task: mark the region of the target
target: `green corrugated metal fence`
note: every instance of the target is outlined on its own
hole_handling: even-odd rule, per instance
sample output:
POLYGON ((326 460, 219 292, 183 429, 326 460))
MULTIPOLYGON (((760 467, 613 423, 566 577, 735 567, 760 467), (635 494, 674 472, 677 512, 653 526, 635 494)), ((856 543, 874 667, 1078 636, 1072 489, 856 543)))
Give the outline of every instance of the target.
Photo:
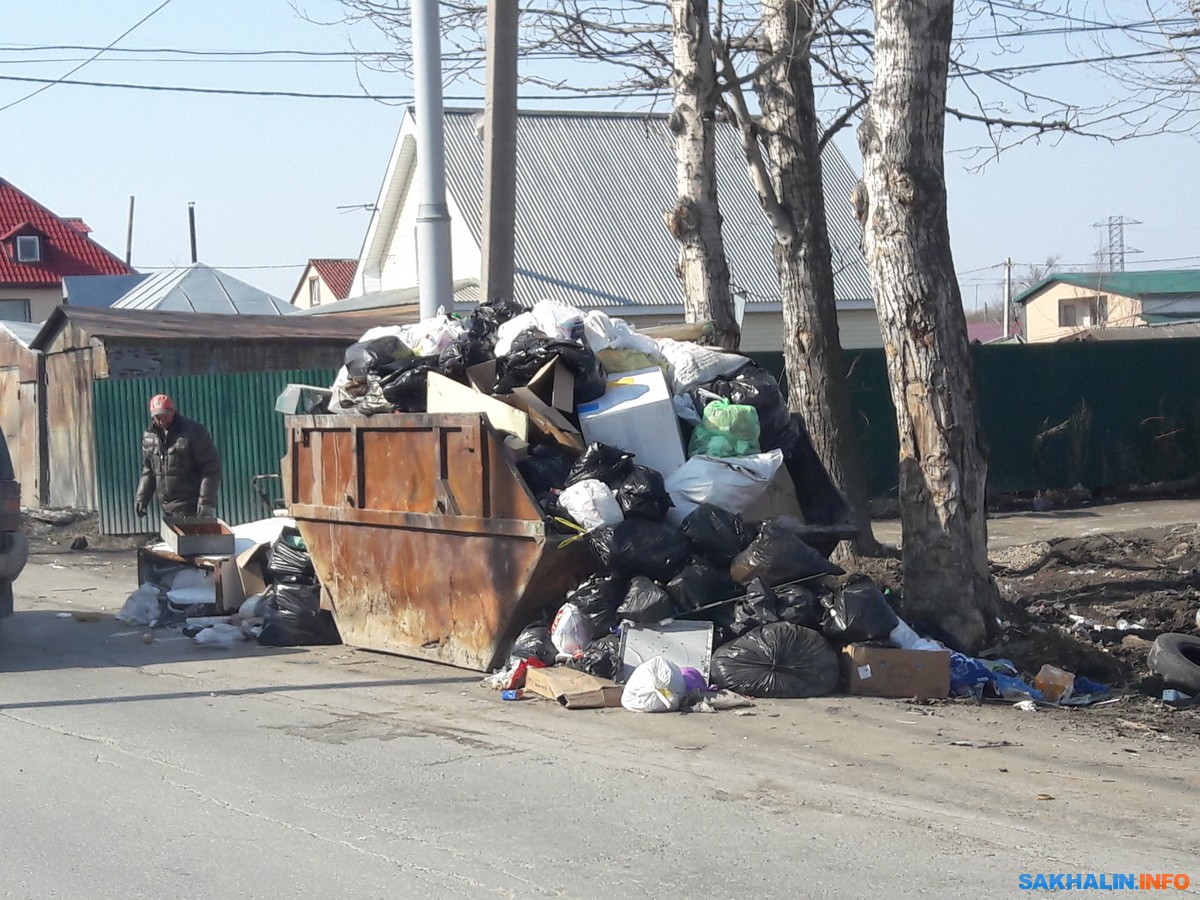
POLYGON ((251 476, 277 472, 285 449, 284 417, 273 409, 277 396, 288 383, 330 385, 335 373, 324 369, 277 372, 159 378, 97 380, 93 388, 97 491, 100 528, 102 534, 134 534, 157 529, 157 511, 147 521, 136 518, 132 501, 141 466, 141 437, 148 423, 147 404, 149 397, 162 392, 172 397, 181 413, 207 426, 221 454, 223 477, 218 499, 218 514, 231 525, 264 518, 270 514, 251 485, 251 476))

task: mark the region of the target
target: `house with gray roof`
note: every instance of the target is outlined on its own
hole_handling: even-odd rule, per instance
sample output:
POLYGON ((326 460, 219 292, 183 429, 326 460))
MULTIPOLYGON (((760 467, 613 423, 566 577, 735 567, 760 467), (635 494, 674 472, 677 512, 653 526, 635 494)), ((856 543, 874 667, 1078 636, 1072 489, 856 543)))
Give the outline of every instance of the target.
POLYGON ((159 272, 141 281, 109 305, 111 309, 175 312, 188 312, 233 315, 290 315, 297 311, 291 304, 222 271, 199 262, 159 272))
MULTIPOLYGON (((675 152, 666 114, 524 111, 518 117, 514 299, 526 306, 548 297, 586 308, 599 308, 641 326, 679 322, 685 297, 676 270, 679 246, 665 226, 663 214, 676 204, 675 152)), ((739 138, 732 125, 717 128, 718 186, 726 250, 736 302, 743 308, 743 349, 779 351, 784 340, 779 289, 772 253, 773 233, 748 178, 739 138)), ((404 115, 354 273, 346 308, 380 308, 397 296, 412 297, 417 283, 416 246, 416 118, 411 107, 404 115)), ((483 161, 482 116, 479 110, 448 110, 445 115, 447 202, 451 213, 452 271, 458 302, 477 293, 481 263, 483 161)), ((881 339, 860 244, 860 228, 850 212, 849 198, 857 178, 832 142, 824 149, 823 169, 842 344, 850 348, 880 346, 881 339)), ((323 305, 321 313, 337 313, 343 304, 323 305)))

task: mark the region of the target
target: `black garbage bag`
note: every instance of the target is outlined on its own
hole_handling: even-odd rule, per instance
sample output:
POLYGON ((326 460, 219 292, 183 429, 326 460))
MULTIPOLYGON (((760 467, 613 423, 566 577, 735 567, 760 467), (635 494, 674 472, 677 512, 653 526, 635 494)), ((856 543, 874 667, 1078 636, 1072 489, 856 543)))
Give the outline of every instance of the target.
POLYGON ((626 620, 639 624, 656 624, 675 615, 674 601, 668 593, 660 586, 644 576, 636 576, 631 580, 625 598, 617 611, 617 618, 622 621, 626 620))
POLYGON ((594 352, 587 345, 570 342, 573 346, 561 350, 559 358, 574 375, 574 402, 576 406, 594 401, 605 394, 607 383, 607 377, 603 366, 594 352))
POLYGON ((525 311, 521 306, 511 299, 501 299, 497 298, 480 303, 473 314, 489 322, 493 333, 501 325, 525 311))
POLYGON ((300 532, 294 527, 286 525, 272 544, 267 559, 267 568, 275 582, 300 585, 315 585, 317 582, 314 565, 300 532))
POLYGON ((899 621, 880 590, 870 578, 863 576, 851 581, 834 594, 825 621, 823 630, 826 637, 838 645, 885 639, 897 625, 899 621))
POLYGON ((666 585, 667 592, 671 595, 680 611, 693 610, 737 596, 743 589, 732 580, 726 569, 719 568, 704 558, 693 557, 679 574, 666 585))
POLYGON ((386 371, 380 382, 383 395, 393 406, 396 410, 406 412, 422 412, 426 411, 428 372, 438 370, 439 356, 414 357, 414 358, 392 365, 384 367, 386 371))
POLYGON ((755 536, 738 515, 709 504, 701 504, 682 521, 682 532, 703 554, 718 564, 728 567, 736 556, 749 546, 755 536))
POLYGON ((780 619, 801 626, 821 630, 826 611, 819 599, 809 588, 802 584, 785 584, 774 588, 778 600, 777 609, 780 619))
POLYGON ((550 338, 535 328, 519 334, 513 341, 508 354, 498 359, 495 393, 506 394, 528 383, 540 369, 552 360, 557 359, 574 375, 574 401, 576 405, 598 399, 605 392, 606 378, 602 365, 590 348, 580 342, 550 338))
POLYGON ((612 566, 612 561, 614 530, 613 526, 603 526, 594 530, 588 534, 589 547, 602 569, 609 570, 612 566))
POLYGON ((735 373, 698 386, 690 392, 695 406, 702 414, 704 406, 716 396, 737 404, 750 405, 757 410, 760 427, 759 445, 764 452, 779 448, 786 458, 791 458, 801 438, 799 426, 793 419, 777 381, 770 373, 754 364, 749 364, 735 373))
POLYGON ((438 371, 447 377, 464 384, 467 383, 466 369, 493 358, 494 334, 489 343, 486 339, 466 332, 458 337, 443 350, 438 359, 438 371))
POLYGON ((776 622, 756 628, 714 651, 710 666, 710 679, 718 687, 758 698, 803 698, 829 694, 837 688, 839 679, 838 655, 819 631, 783 622, 776 622))
POLYGON ((666 522, 656 522, 639 518, 629 518, 613 526, 609 564, 614 570, 630 576, 641 575, 665 584, 675 577, 683 569, 691 553, 691 545, 678 529, 666 522))
POLYGON ((561 490, 567 486, 567 481, 573 463, 570 457, 560 448, 555 445, 534 444, 530 449, 529 456, 516 462, 517 468, 526 484, 535 495, 540 495, 553 490, 561 490))
POLYGON ((320 585, 303 585, 275 584, 267 590, 263 627, 258 637, 258 643, 267 646, 300 646, 342 644, 339 633, 330 613, 320 608, 320 585))
POLYGON ((757 538, 733 560, 730 571, 735 581, 745 584, 759 576, 770 586, 823 574, 836 575, 844 574, 844 570, 830 561, 805 542, 788 524, 794 520, 782 518, 763 523, 757 538))
POLYGON ((535 658, 549 666, 553 666, 557 658, 557 651, 551 638, 550 630, 543 626, 529 626, 522 630, 516 639, 510 651, 510 657, 521 659, 535 658))
POLYGON ((591 624, 593 638, 598 638, 610 633, 618 625, 617 610, 625 598, 629 584, 628 579, 621 576, 597 574, 587 578, 575 589, 567 594, 566 601, 576 605, 591 624))
POLYGON ((616 492, 618 503, 625 516, 633 516, 662 521, 673 503, 665 487, 663 475, 655 469, 635 464, 632 471, 624 480, 616 492))
POLYGON ((567 661, 567 666, 594 676, 619 681, 623 668, 619 636, 610 634, 592 641, 584 650, 581 655, 567 661))
POLYGON ((615 447, 597 442, 591 442, 572 467, 565 482, 569 486, 586 479, 598 479, 616 492, 634 469, 633 455, 615 447))
POLYGON ((344 355, 344 364, 350 377, 361 377, 377 371, 383 366, 413 357, 413 351, 397 336, 384 336, 367 341, 355 343, 348 348, 344 355))
POLYGON ((775 592, 760 579, 755 579, 746 587, 746 594, 734 604, 729 629, 734 636, 740 636, 755 628, 783 620, 779 614, 779 599, 775 592))

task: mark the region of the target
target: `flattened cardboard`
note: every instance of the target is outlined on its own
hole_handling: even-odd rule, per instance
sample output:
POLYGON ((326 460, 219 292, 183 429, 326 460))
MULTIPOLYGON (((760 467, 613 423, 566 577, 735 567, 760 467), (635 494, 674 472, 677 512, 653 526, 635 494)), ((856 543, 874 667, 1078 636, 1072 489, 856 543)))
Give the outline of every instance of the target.
POLYGON ((475 412, 485 414, 493 427, 500 431, 514 434, 523 441, 528 439, 529 416, 510 405, 434 372, 429 372, 427 383, 427 412, 432 413, 452 413, 475 412))
POLYGON ((578 430, 559 411, 543 401, 527 387, 518 387, 509 396, 512 405, 524 411, 528 416, 531 423, 540 431, 562 446, 581 452, 585 447, 583 439, 578 430))
POLYGON ((947 697, 949 693, 950 671, 950 653, 946 652, 898 649, 858 644, 843 648, 841 658, 843 674, 850 694, 877 697, 935 699, 947 697))
POLYGON ((268 585, 267 560, 270 552, 271 542, 262 542, 253 545, 245 550, 236 557, 237 569, 245 598, 263 593, 268 585))
POLYGON ((574 412, 574 395, 575 377, 556 357, 541 368, 528 383, 527 387, 540 399, 554 408, 566 413, 574 412))
POLYGON ((528 668, 526 675, 525 689, 539 696, 554 700, 569 709, 589 709, 615 707, 620 706, 623 688, 610 680, 602 679, 580 671, 563 666, 545 668, 528 668))
POLYGON ((497 359, 491 359, 467 368, 466 375, 470 385, 482 393, 489 395, 493 395, 497 371, 497 359))

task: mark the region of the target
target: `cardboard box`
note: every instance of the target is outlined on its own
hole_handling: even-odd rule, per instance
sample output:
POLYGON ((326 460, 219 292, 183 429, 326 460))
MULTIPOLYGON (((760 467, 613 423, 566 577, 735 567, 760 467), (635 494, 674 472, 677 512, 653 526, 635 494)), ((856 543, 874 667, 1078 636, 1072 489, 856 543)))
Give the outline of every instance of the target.
POLYGON ((179 518, 163 515, 160 534, 170 551, 182 557, 205 556, 233 556, 235 548, 235 537, 228 525, 219 519, 179 518))
POLYGON ((620 706, 623 687, 609 680, 599 678, 577 670, 562 666, 545 668, 528 668, 526 675, 526 690, 543 697, 556 701, 568 709, 588 709, 620 706))
POLYGON ((429 372, 427 380, 427 412, 432 413, 484 413, 494 428, 500 431, 514 434, 523 441, 528 439, 529 416, 519 409, 437 373, 429 372))
POLYGON ((270 554, 271 542, 264 542, 255 544, 241 553, 236 558, 237 569, 244 596, 249 597, 265 592, 270 577, 267 567, 267 561, 270 554))
POLYGON ((916 697, 921 699, 944 698, 949 695, 950 673, 950 652, 911 650, 856 644, 843 648, 841 657, 843 673, 849 693, 855 695, 900 698, 916 697))
POLYGON ((635 463, 658 470, 664 477, 668 477, 685 462, 682 438, 672 400, 672 394, 661 369, 655 368, 613 375, 608 381, 605 395, 595 401, 580 405, 577 410, 584 438, 589 442, 597 441, 617 447, 635 455, 635 463))
POLYGON ((556 409, 566 413, 574 412, 575 377, 556 357, 540 369, 529 382, 527 386, 539 399, 556 409))

